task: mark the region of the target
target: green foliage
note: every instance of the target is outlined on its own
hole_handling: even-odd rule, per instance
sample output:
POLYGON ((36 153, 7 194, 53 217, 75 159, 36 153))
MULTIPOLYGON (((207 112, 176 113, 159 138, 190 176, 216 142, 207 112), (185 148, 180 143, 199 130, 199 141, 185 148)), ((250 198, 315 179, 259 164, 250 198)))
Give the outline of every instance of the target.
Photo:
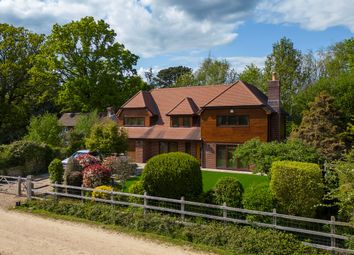
POLYGON ((63 180, 64 171, 62 163, 60 159, 54 158, 48 167, 48 171, 50 175, 50 177, 49 177, 52 183, 58 182, 56 183, 60 184, 64 181, 63 180))
POLYGON ((215 187, 215 202, 222 205, 224 203, 231 207, 242 207, 242 197, 244 190, 242 185, 236 178, 228 177, 222 177, 217 183, 215 187))
MULTIPOLYGON (((128 192, 129 193, 142 195, 144 194, 144 190, 143 183, 142 181, 137 181, 129 187, 128 192)), ((134 203, 143 204, 143 200, 142 198, 132 197, 133 196, 129 197, 129 202, 134 203)))
POLYGON ((102 191, 112 192, 113 191, 113 187, 112 186, 103 185, 95 187, 92 193, 92 198, 97 198, 102 199, 109 200, 111 199, 111 195, 109 193, 103 192, 102 191))
POLYGON ((316 97, 314 102, 310 103, 310 109, 306 112, 305 112, 301 123, 297 130, 294 130, 291 136, 294 138, 300 139, 305 143, 317 148, 321 156, 329 160, 338 159, 341 155, 344 148, 344 143, 340 136, 343 131, 341 119, 341 114, 334 105, 334 98, 326 93, 320 93, 320 95, 316 97))
POLYGON ((102 165, 107 168, 110 169, 113 175, 112 176, 119 180, 122 184, 124 190, 124 183, 135 173, 136 165, 137 164, 132 164, 128 162, 128 157, 124 156, 118 156, 120 157, 114 156, 109 156, 111 157, 107 157, 103 160, 102 165))
POLYGON ((254 164, 254 172, 264 173, 268 173, 271 166, 272 162, 282 160, 287 160, 305 162, 311 162, 315 163, 319 161, 319 156, 314 147, 305 144, 300 141, 295 139, 280 143, 275 141, 266 143, 261 142, 259 139, 252 139, 238 146, 235 154, 234 158, 239 158, 244 160, 250 164, 254 164))
POLYGON ((92 128, 95 124, 99 123, 99 118, 98 111, 96 110, 93 111, 87 114, 84 114, 80 115, 74 128, 75 133, 81 134, 85 137, 89 136, 90 133, 92 128))
POLYGON ((274 200, 271 193, 269 189, 269 184, 267 183, 263 183, 259 184, 253 185, 246 190, 243 196, 243 204, 244 208, 254 210, 270 212, 274 207, 274 200))
POLYGON ((152 195, 164 197, 179 198, 182 196, 189 198, 197 197, 202 191, 202 178, 199 161, 189 154, 178 152, 174 152, 172 153, 161 154, 151 158, 147 163, 142 174, 142 180, 144 188, 149 195, 152 195))
POLYGON ((123 44, 116 42, 116 33, 102 20, 96 20, 92 17, 85 17, 78 21, 74 21, 63 25, 55 24, 40 53, 36 58, 35 67, 32 71, 33 75, 38 82, 47 84, 57 88, 58 91, 57 104, 61 106, 62 112, 87 112, 93 109, 102 110, 109 106, 119 106, 125 102, 131 95, 124 92, 127 87, 126 79, 137 73, 133 66, 137 63, 138 57, 125 48, 123 44))
POLYGON ((292 235, 290 234, 273 230, 241 226, 232 224, 216 223, 215 222, 199 224, 184 224, 180 223, 178 219, 171 216, 155 213, 151 213, 143 214, 142 210, 135 210, 131 208, 126 209, 119 207, 112 208, 111 206, 98 203, 84 203, 68 201, 62 201, 58 202, 47 200, 40 201, 34 200, 25 203, 23 207, 33 210, 47 211, 59 215, 66 215, 107 224, 111 224, 142 232, 153 233, 177 239, 184 240, 196 244, 202 244, 211 247, 216 247, 232 253, 232 254, 247 255, 257 254, 258 255, 298 255, 309 254, 313 255, 326 253, 304 245, 292 235))
POLYGON ((82 172, 78 171, 65 171, 64 174, 64 183, 65 185, 74 186, 80 186, 82 185, 83 177, 82 172))
POLYGON ((291 161, 277 161, 272 163, 270 189, 277 203, 277 207, 281 212, 289 214, 310 217, 314 216, 316 211, 316 206, 319 205, 323 196, 322 172, 317 164, 291 161))
POLYGON ((32 112, 36 111, 40 108, 46 108, 42 104, 45 99, 45 88, 40 84, 34 84, 30 82, 29 70, 33 67, 33 60, 40 48, 44 40, 44 35, 40 35, 30 32, 22 27, 16 27, 6 24, 0 24, 0 114, 0 143, 10 142, 25 134, 27 125, 32 112))
POLYGON ((62 143, 61 132, 62 134, 62 128, 59 124, 58 120, 55 114, 46 113, 41 116, 32 117, 29 124, 28 129, 28 134, 26 137, 27 140, 33 141, 41 143, 45 143, 52 146, 60 146, 62 143))
POLYGON ((174 87, 178 78, 183 75, 188 74, 192 74, 192 69, 188 67, 182 66, 174 66, 176 67, 171 67, 164 69, 160 70, 157 74, 156 77, 153 77, 151 82, 149 82, 155 85, 153 86, 164 87, 174 87))
POLYGON ((86 147, 92 151, 98 151, 103 154, 106 155, 113 153, 122 153, 126 151, 127 147, 127 134, 124 128, 118 127, 117 123, 113 121, 106 121, 95 124, 92 128, 90 134, 85 141, 86 147))
POLYGON ((54 158, 53 151, 50 147, 44 144, 37 143, 32 141, 21 140, 12 143, 8 145, 0 145, 0 170, 5 174, 10 175, 21 176, 37 174, 47 172, 50 161, 54 158))
POLYGON ((248 65, 247 64, 245 68, 238 76, 239 80, 241 80, 244 82, 251 84, 255 86, 263 92, 267 92, 267 90, 265 78, 262 70, 252 63, 253 64, 248 65))

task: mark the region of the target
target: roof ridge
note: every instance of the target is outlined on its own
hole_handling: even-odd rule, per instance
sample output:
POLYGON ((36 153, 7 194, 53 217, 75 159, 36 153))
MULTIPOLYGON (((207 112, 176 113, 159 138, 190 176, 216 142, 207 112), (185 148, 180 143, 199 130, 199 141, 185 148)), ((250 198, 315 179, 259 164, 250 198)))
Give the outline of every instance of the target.
POLYGON ((237 84, 240 80, 239 80, 235 82, 223 91, 217 95, 201 107, 202 108, 206 107, 207 105, 223 94, 237 84))
POLYGON ((207 87, 230 86, 234 84, 232 83, 221 83, 223 84, 218 84, 202 85, 193 85, 187 86, 175 87, 159 88, 154 88, 147 92, 151 93, 153 91, 166 90, 187 89, 196 88, 207 87))
POLYGON ((268 98, 266 94, 265 94, 258 88, 252 84, 250 84, 246 82, 241 81, 256 97, 261 103, 266 103, 267 105, 267 102, 263 102, 263 99, 260 98, 258 93, 260 93, 262 97, 264 97, 264 100, 268 101, 267 100, 268 98), (258 92, 256 93, 255 93, 251 90, 255 90, 258 92))
POLYGON ((179 106, 183 101, 187 99, 187 97, 184 98, 178 103, 167 113, 165 114, 167 115, 171 114, 169 113, 171 112, 179 106))

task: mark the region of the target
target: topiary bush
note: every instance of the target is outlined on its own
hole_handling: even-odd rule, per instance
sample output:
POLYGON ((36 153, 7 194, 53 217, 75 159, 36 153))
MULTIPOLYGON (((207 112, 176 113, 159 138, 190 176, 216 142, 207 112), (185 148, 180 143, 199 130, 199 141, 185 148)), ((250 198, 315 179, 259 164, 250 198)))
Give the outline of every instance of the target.
POLYGON ((95 187, 92 193, 92 198, 106 199, 107 200, 111 199, 111 195, 109 193, 101 192, 104 191, 111 192, 113 191, 113 187, 112 186, 102 185, 103 186, 99 186, 95 187))
POLYGON ((0 145, 0 171, 2 174, 18 176, 34 175, 47 172, 48 170, 48 166, 54 157, 54 153, 50 146, 44 144, 31 141, 24 140, 20 140, 7 145, 0 145))
POLYGON ((244 190, 242 185, 236 178, 230 177, 224 177, 220 179, 219 180, 215 186, 215 202, 218 204, 223 204, 224 202, 228 205, 226 206, 235 207, 242 207, 242 197, 244 190))
POLYGON ((173 198, 179 198, 183 196, 190 198, 198 197, 202 190, 202 178, 199 161, 189 154, 178 152, 171 153, 161 154, 151 158, 147 163, 142 174, 142 180, 145 191, 150 195, 173 198))
POLYGON ((99 164, 94 164, 96 165, 91 165, 85 168, 83 172, 83 186, 89 188, 94 188, 98 186, 105 185, 107 185, 111 183, 111 170, 99 164))
POLYGON ((48 168, 48 171, 50 175, 50 179, 52 183, 58 182, 56 183, 61 184, 63 181, 64 169, 61 160, 56 158, 50 164, 48 168))
POLYGON ((316 211, 316 205, 320 204, 322 198, 324 194, 322 180, 322 172, 317 164, 292 161, 278 161, 273 163, 271 169, 271 175, 270 190, 274 197, 277 203, 277 209, 284 213, 309 217, 314 216, 316 211))

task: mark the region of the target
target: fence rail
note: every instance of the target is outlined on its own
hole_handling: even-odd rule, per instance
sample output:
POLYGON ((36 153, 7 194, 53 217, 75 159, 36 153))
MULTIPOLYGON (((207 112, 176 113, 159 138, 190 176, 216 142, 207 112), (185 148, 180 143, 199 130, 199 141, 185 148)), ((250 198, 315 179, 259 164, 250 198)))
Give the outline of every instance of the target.
POLYGON ((266 212, 230 207, 225 204, 221 205, 209 204, 185 200, 184 197, 177 199, 158 197, 149 195, 145 193, 142 195, 122 192, 101 190, 97 192, 108 194, 110 199, 94 198, 90 195, 94 190, 89 188, 56 184, 52 184, 53 192, 43 192, 39 190, 28 189, 28 199, 40 197, 52 196, 56 199, 63 197, 78 199, 82 201, 95 201, 115 205, 128 206, 142 208, 146 214, 148 210, 170 213, 180 215, 183 222, 186 217, 199 217, 212 220, 263 227, 305 235, 303 242, 306 245, 334 252, 350 254, 354 254, 354 250, 348 249, 344 246, 346 241, 354 241, 353 236, 353 228, 351 223, 336 221, 333 215, 330 220, 317 219, 288 215, 277 213, 275 209, 271 212, 266 212), (247 215, 266 218, 265 223, 260 220, 248 220, 247 215), (348 228, 351 235, 343 234, 343 228, 348 228), (142 200, 137 202, 128 199, 133 197, 142 200), (318 227, 311 226, 315 224, 322 224, 318 227), (308 229, 308 225, 309 225, 316 229, 308 229))

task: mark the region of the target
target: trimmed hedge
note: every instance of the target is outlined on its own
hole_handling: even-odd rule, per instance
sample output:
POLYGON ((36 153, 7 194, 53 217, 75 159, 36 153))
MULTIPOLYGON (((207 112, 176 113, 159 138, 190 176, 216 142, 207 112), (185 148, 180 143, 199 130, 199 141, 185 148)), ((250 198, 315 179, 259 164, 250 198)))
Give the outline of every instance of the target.
POLYGON ((223 204, 225 202, 227 206, 234 207, 242 207, 242 197, 244 190, 243 186, 242 185, 236 178, 230 177, 224 177, 220 179, 219 180, 215 186, 215 202, 219 204, 223 204))
POLYGON ((16 176, 20 176, 33 175, 48 172, 48 166, 54 157, 54 152, 51 147, 45 144, 24 140, 20 140, 7 145, 0 145, 0 174, 16 176))
POLYGON ((317 164, 292 161, 277 161, 272 163, 271 172, 271 176, 270 189, 277 203, 277 209, 284 213, 309 217, 314 216, 316 211, 316 205, 320 204, 322 198, 324 194, 322 179, 322 172, 317 164))
POLYGON ((89 203, 85 203, 62 200, 58 202, 47 200, 40 201, 34 200, 26 202, 23 206, 31 210, 42 210, 59 215, 67 215, 107 224, 112 224, 142 232, 154 233, 176 239, 184 240, 192 243, 205 245, 222 249, 238 255, 252 254, 267 255, 271 254, 275 255, 328 254, 328 253, 309 247, 305 246, 291 234, 281 232, 276 230, 262 229, 231 224, 218 223, 214 222, 202 224, 197 224, 190 222, 192 224, 185 224, 181 223, 179 218, 157 213, 148 213, 144 215, 142 210, 130 208, 123 209, 122 207, 107 205, 93 202, 89 203))
POLYGON ((52 183, 58 182, 56 183, 61 184, 63 181, 64 169, 61 160, 56 158, 50 164, 48 168, 48 171, 50 175, 50 179, 52 183))
POLYGON ((161 154, 151 158, 147 163, 142 174, 142 180, 145 191, 150 195, 173 198, 180 198, 182 195, 189 199, 198 197, 202 192, 202 177, 199 160, 188 154, 179 152, 175 152, 171 153, 161 154))

